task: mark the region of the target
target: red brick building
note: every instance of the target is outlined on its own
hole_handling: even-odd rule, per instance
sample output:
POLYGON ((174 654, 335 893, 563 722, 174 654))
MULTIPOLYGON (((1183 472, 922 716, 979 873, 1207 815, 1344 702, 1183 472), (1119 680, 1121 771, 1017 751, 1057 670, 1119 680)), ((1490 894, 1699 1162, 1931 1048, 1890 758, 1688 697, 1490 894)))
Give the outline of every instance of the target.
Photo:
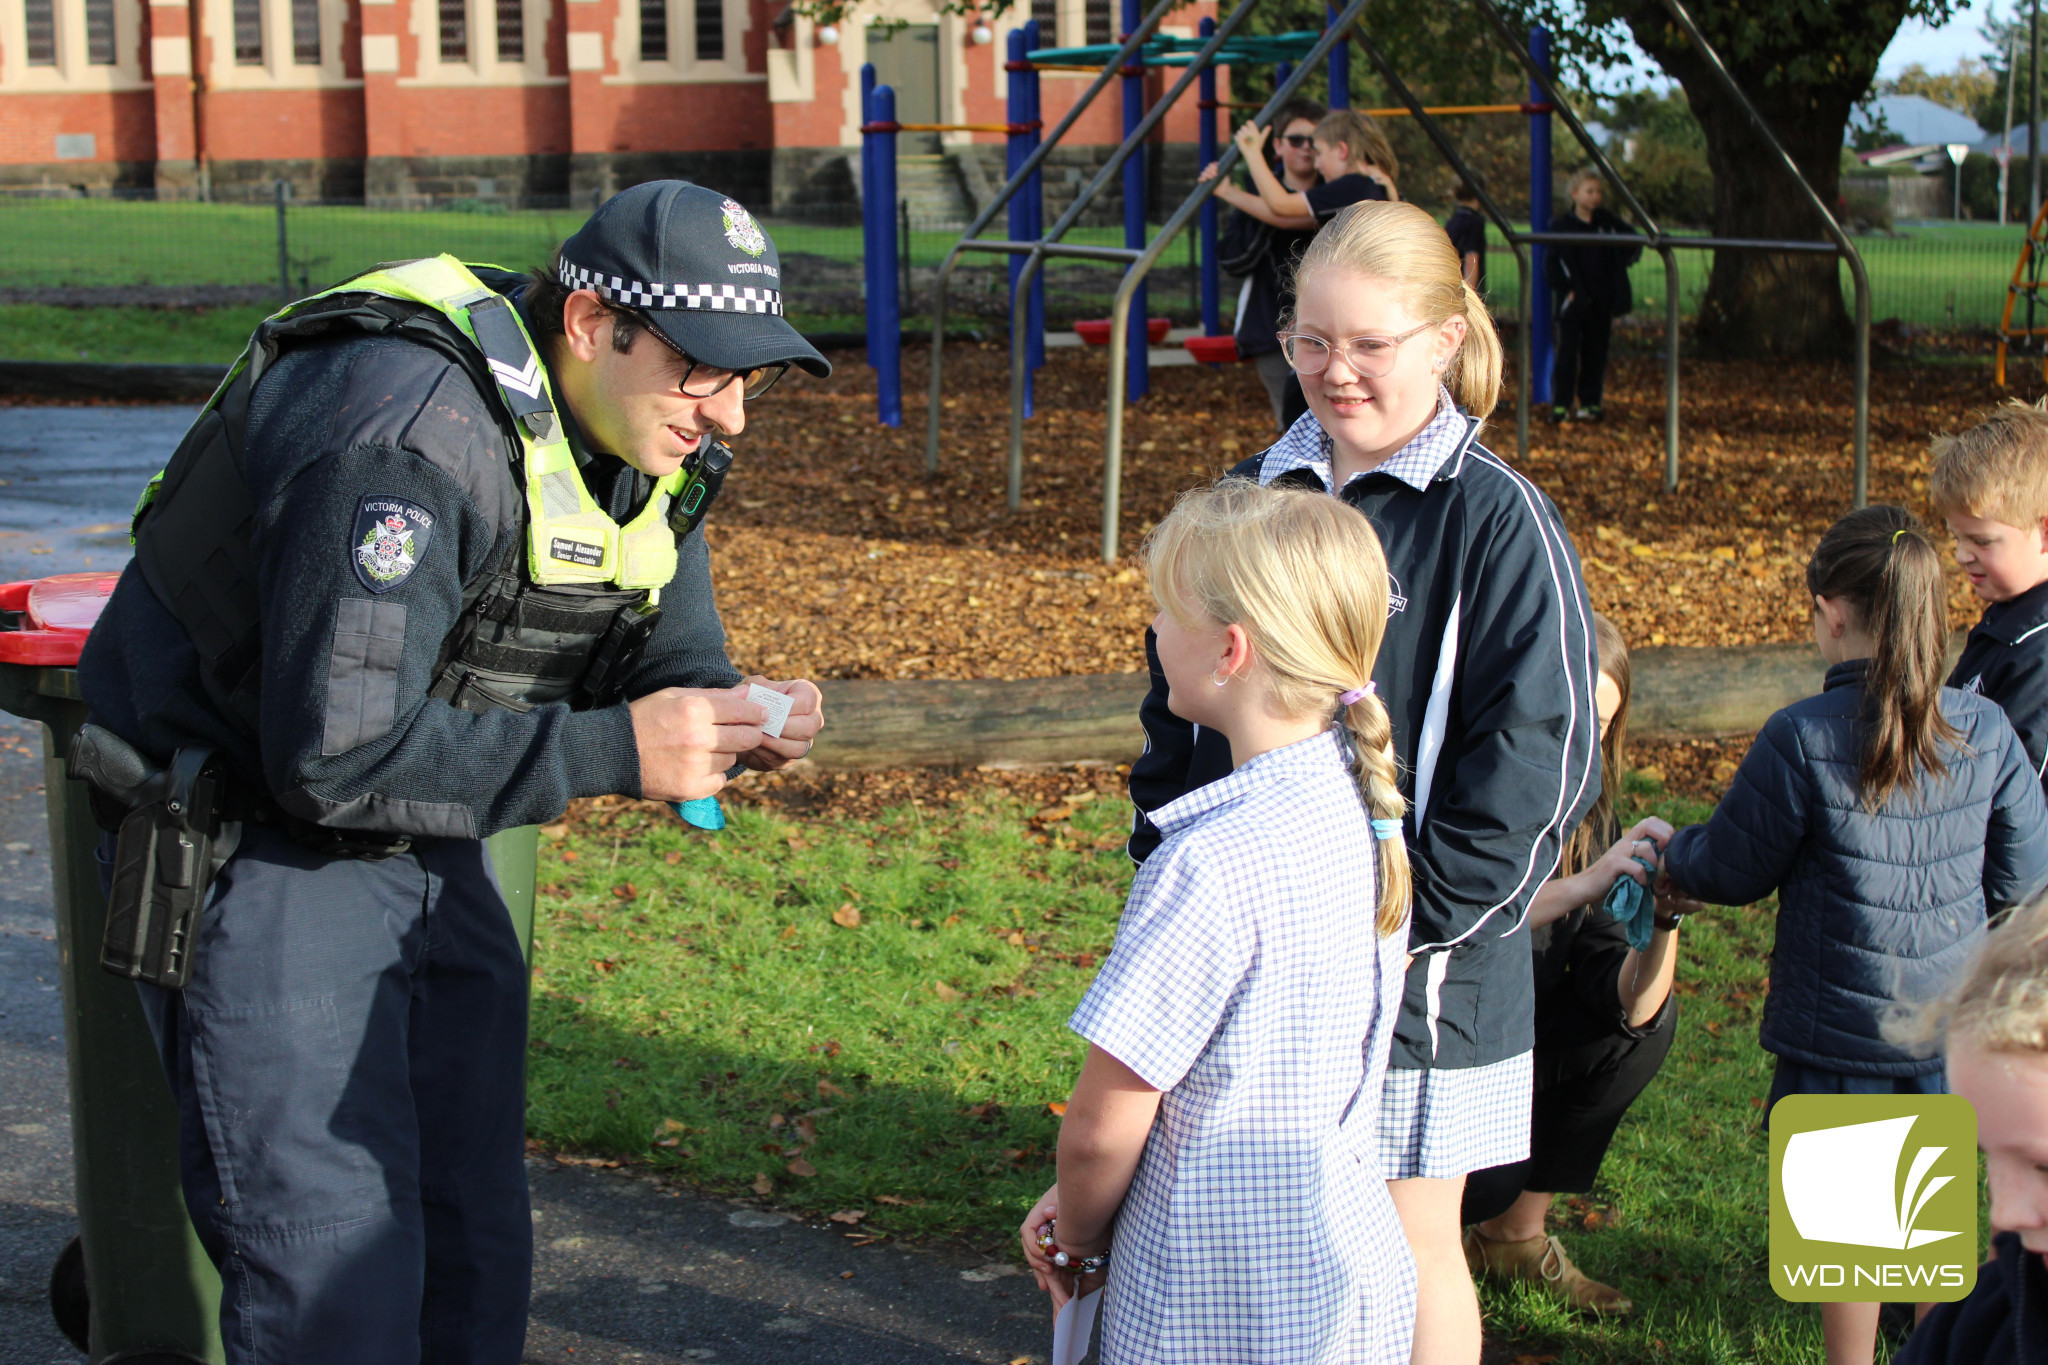
MULTIPOLYGON (((7 0, 0 8, 0 189, 31 187, 232 199, 268 194, 273 179, 290 179, 298 196, 400 203, 441 196, 490 199, 583 198, 667 174, 701 179, 763 209, 854 201, 859 137, 858 67, 870 59, 899 90, 899 119, 938 122, 1002 122, 1006 98, 1005 37, 1027 9, 990 20, 937 13, 930 0, 870 0, 838 31, 822 31, 781 0, 7 0)), ((904 153, 937 163, 971 204, 1002 182, 1002 136, 992 132, 905 139, 904 153)), ((1057 203, 1117 139, 1120 115, 1113 91, 1070 135, 1049 187, 1057 203)), ((1027 0, 1061 45, 1110 40, 1113 0, 1027 0)), ((1088 77, 1053 73, 1043 78, 1047 122, 1062 114, 1088 77)), ((1166 120, 1162 141, 1192 143, 1196 113, 1189 98, 1166 120)), ((1170 32, 1189 33, 1215 0, 1178 13, 1170 32)), ((1191 169, 1191 148, 1175 148, 1173 179, 1191 169)), ((1176 73, 1153 71, 1147 83, 1156 96, 1176 73)))

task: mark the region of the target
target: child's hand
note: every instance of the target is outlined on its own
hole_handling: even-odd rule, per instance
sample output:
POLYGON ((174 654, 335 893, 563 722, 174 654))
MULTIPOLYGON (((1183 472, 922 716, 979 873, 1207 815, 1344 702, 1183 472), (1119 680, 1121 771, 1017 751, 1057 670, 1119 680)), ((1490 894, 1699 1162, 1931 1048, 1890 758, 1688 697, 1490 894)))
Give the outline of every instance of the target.
POLYGON ((1219 164, 1214 161, 1204 166, 1198 177, 1198 183, 1206 183, 1217 178, 1220 172, 1219 164))
POLYGON ((1247 161, 1260 159, 1270 131, 1250 121, 1239 126, 1234 135, 1234 141, 1247 161))
POLYGON ((1624 838, 1629 840, 1648 839, 1656 846, 1656 851, 1660 857, 1662 850, 1675 832, 1669 823, 1655 816, 1649 816, 1639 821, 1625 833, 1624 838))
POLYGON ((1603 897, 1619 878, 1628 877, 1645 886, 1650 885, 1654 873, 1652 869, 1660 859, 1660 850, 1656 842, 1647 837, 1626 835, 1604 853, 1588 870, 1588 879, 1603 897), (1652 866, 1646 867, 1643 860, 1647 860, 1652 866))
POLYGON ((1072 1278, 1071 1274, 1053 1264, 1045 1250, 1037 1243, 1044 1224, 1057 1218, 1058 1188, 1056 1183, 1043 1194, 1020 1226, 1019 1233, 1026 1261, 1040 1289, 1052 1296, 1055 1313, 1063 1305, 1069 1295, 1072 1278))
POLYGON ((1387 194, 1389 199, 1394 202, 1401 202, 1396 182, 1381 168, 1369 163, 1362 163, 1359 168, 1360 172, 1380 186, 1387 194))

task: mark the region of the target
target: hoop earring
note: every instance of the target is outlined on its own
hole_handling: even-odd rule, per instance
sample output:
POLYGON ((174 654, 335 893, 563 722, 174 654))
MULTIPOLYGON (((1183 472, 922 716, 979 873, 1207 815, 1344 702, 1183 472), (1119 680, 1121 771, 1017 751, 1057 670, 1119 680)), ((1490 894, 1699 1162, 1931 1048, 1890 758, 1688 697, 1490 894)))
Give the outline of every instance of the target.
POLYGON ((1226 686, 1229 680, 1228 676, 1218 676, 1212 673, 1212 682, 1214 686, 1220 689, 1226 686))

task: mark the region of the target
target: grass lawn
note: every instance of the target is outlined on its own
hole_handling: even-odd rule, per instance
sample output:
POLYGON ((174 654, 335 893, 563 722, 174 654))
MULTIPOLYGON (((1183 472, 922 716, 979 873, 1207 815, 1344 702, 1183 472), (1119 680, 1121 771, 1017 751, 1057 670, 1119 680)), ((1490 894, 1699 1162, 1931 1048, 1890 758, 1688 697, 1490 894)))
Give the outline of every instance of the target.
MULTIPOLYGON (((1093 800, 1050 824, 994 798, 956 808, 900 807, 874 821, 808 825, 744 809, 714 838, 629 810, 604 829, 581 826, 544 849, 532 1030, 530 1132, 548 1146, 634 1161, 702 1188, 817 1214, 864 1210, 863 1233, 959 1237, 997 1248, 1052 1176, 1058 1124, 1047 1103, 1066 1099, 1084 1048, 1063 1024, 1109 948, 1130 872, 1120 850, 1126 810, 1118 800, 1093 800)), ((1765 1266, 1767 1145, 1756 1124, 1770 1068, 1754 1037, 1773 925, 1768 906, 1696 917, 1684 931, 1680 1036, 1664 1071, 1624 1124, 1594 1195, 1557 1214, 1575 1259, 1641 1305, 1635 1320, 1614 1326, 1576 1319, 1522 1293, 1486 1292, 1489 1326, 1564 1362, 1819 1362, 1818 1316, 1772 1295, 1765 1266)), ((1636 778, 1631 803, 1682 824, 1709 813, 1636 778)))
MULTIPOLYGON (((276 216, 271 206, 21 199, 0 201, 0 288, 142 284, 169 286, 268 284, 279 279, 276 216)), ((312 205, 287 210, 287 249, 291 278, 317 287, 382 261, 442 251, 522 269, 542 261, 588 214, 580 209, 489 212, 368 210, 360 207, 312 205)), ((1857 238, 1872 281, 1874 318, 1945 330, 1996 325, 2022 235, 2019 228, 1915 223, 1892 236, 1857 238)), ((770 226, 780 250, 858 261, 862 250, 860 228, 774 221, 770 226)), ((1489 271, 1490 298, 1497 309, 1513 310, 1517 298, 1514 254, 1494 234, 1489 271)), ((1658 315, 1666 289, 1661 261, 1652 254, 1630 272, 1640 313, 1658 315)), ((1709 252, 1680 251, 1681 307, 1688 317, 1696 310, 1712 262, 1709 252)), ((958 238, 952 230, 912 230, 910 252, 916 266, 934 267, 958 238)), ((1077 228, 1068 241, 1120 246, 1119 227, 1077 228)), ((27 358, 11 328, 0 354, 27 358)), ((1185 262, 1186 248, 1176 243, 1162 257, 1167 266, 1185 262)), ((1103 298, 1114 291, 1115 271, 1103 270, 1103 298)), ((965 259, 986 264, 978 252, 965 259)))

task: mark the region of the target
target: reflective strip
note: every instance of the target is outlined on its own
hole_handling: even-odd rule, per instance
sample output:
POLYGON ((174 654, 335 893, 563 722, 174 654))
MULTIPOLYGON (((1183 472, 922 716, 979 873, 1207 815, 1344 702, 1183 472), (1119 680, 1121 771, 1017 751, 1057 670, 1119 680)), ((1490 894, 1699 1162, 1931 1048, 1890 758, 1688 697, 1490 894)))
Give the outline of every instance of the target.
POLYGON ((1415 764, 1415 795, 1413 805, 1416 827, 1419 832, 1427 815, 1434 773, 1446 736, 1450 698, 1455 679, 1458 660, 1458 635, 1461 618, 1462 596, 1454 599, 1450 609, 1420 733, 1415 764))
POLYGON ((541 476, 539 480, 545 518, 549 519, 573 516, 581 509, 578 475, 572 470, 557 470, 541 476))

